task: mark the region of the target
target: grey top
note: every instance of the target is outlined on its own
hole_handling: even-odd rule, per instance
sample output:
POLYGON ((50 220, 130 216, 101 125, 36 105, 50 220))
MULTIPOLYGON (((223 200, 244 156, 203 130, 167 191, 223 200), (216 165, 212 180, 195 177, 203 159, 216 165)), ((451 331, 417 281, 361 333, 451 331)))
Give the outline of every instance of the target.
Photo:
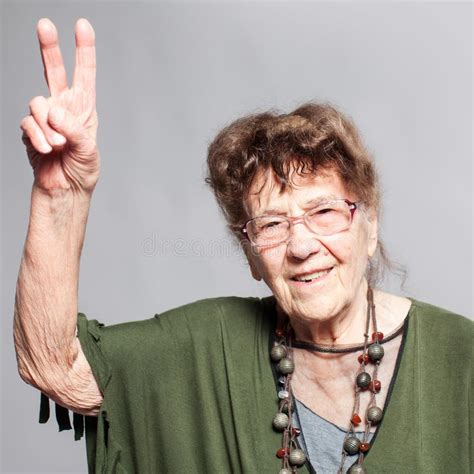
MULTIPOLYGON (((302 448, 305 452, 314 470, 319 474, 332 474, 337 473, 340 464, 342 448, 346 430, 322 418, 315 413, 298 400, 296 400, 296 408, 293 418, 293 423, 302 430, 302 434, 298 439, 302 448)), ((349 467, 356 461, 358 455, 348 456, 345 461, 343 472, 346 472, 349 467)), ((356 436, 362 440, 363 436, 363 431, 356 431, 356 436)), ((369 441, 372 439, 373 433, 369 433, 369 441)))

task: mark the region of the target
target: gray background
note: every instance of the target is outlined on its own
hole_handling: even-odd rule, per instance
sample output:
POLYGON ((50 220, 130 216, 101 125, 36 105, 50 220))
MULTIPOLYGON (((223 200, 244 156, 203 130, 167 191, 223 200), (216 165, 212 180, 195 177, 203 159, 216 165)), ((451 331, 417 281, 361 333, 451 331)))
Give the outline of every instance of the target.
POLYGON ((102 175, 95 193, 82 260, 80 287, 80 310, 106 323, 146 318, 171 307, 205 297, 224 295, 267 295, 267 288, 253 281, 243 259, 231 244, 211 195, 203 183, 206 146, 220 127, 242 114, 274 107, 289 110, 308 99, 329 100, 353 116, 378 164, 384 189, 383 237, 394 259, 407 265, 408 279, 403 292, 392 278, 385 287, 472 317, 472 5, 465 3, 203 3, 39 2, 4 2, 2 12, 2 464, 3 472, 86 472, 84 441, 74 443, 72 431, 58 434, 55 422, 38 425, 39 392, 23 383, 17 374, 11 332, 15 284, 27 227, 32 176, 20 139, 19 123, 32 96, 47 94, 35 32, 37 19, 48 16, 57 24, 68 73, 72 76, 74 21, 82 16, 91 20, 97 34, 99 141, 102 157, 102 175))

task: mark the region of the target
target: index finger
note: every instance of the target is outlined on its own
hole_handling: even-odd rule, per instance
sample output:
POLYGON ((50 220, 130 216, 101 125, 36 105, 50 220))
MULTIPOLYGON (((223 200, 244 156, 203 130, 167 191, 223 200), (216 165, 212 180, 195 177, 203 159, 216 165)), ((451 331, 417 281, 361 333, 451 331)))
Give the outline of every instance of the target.
POLYGON ((62 56, 59 45, 58 34, 55 26, 48 18, 44 18, 38 21, 37 30, 37 34, 40 45, 42 59, 44 67, 44 73, 48 87, 52 96, 57 96, 67 88, 67 78, 62 56))
POLYGON ((73 80, 73 86, 78 86, 86 90, 91 90, 95 91, 96 67, 95 33, 91 25, 87 20, 82 18, 78 20, 75 27, 76 49, 76 61, 73 80))

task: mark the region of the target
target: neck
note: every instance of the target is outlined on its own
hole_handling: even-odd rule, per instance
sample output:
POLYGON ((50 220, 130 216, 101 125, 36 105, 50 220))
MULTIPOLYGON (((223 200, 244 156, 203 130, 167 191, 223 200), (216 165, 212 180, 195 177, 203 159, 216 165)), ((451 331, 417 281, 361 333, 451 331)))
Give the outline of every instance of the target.
MULTIPOLYGON (((360 344, 363 340, 366 327, 367 309, 367 290, 368 286, 366 280, 364 279, 354 299, 351 303, 329 319, 325 320, 303 320, 296 318, 290 318, 291 324, 294 330, 296 339, 298 340, 310 342, 315 344, 333 346, 337 345, 360 344)), ((282 315, 282 310, 278 307, 279 314, 282 315)))

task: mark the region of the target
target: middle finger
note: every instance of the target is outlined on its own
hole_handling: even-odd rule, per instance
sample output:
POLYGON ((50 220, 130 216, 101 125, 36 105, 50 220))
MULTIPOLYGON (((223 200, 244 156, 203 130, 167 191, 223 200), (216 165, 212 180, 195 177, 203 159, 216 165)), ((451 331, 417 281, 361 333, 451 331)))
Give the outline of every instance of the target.
POLYGON ((67 78, 62 56, 59 45, 58 34, 55 26, 48 18, 43 18, 38 22, 37 29, 38 40, 39 40, 44 68, 45 77, 52 96, 57 96, 67 88, 67 78))

